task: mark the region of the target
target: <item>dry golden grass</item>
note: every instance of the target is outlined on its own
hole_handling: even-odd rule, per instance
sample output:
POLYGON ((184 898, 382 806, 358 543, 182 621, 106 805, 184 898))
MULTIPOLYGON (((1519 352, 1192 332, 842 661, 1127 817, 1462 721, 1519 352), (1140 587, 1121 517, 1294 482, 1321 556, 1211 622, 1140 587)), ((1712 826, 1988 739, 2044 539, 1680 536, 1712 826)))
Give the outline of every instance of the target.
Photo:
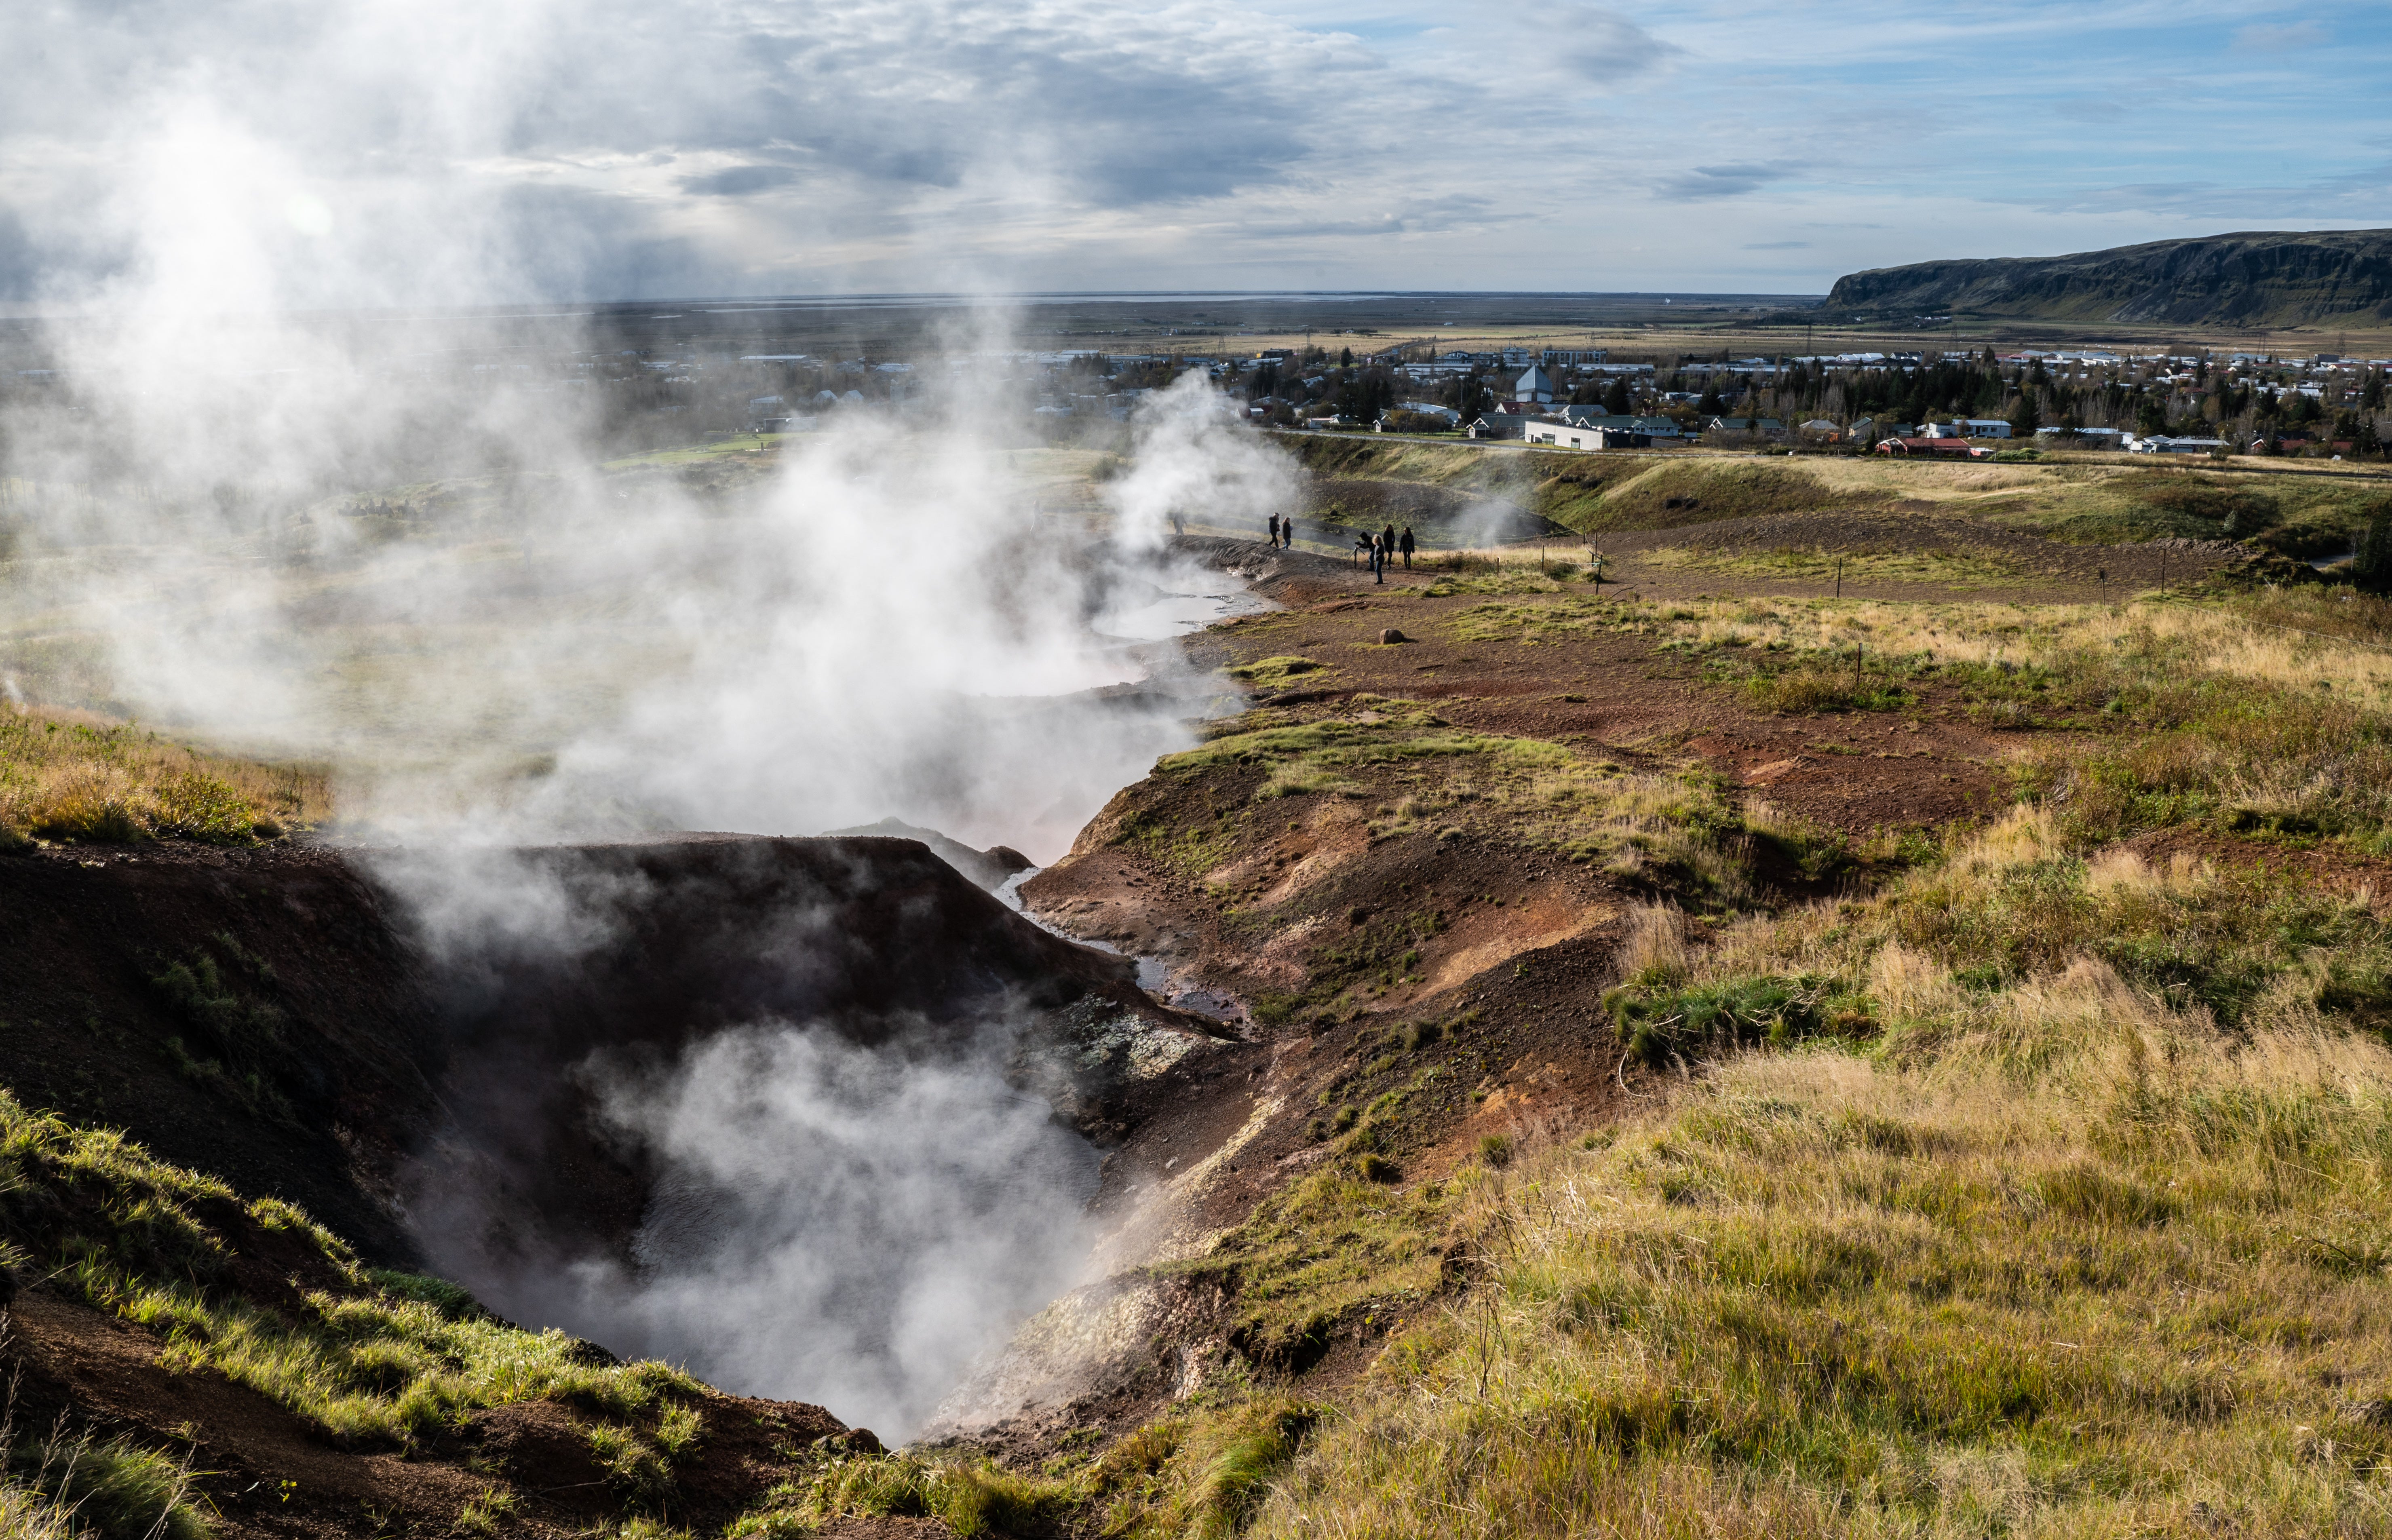
MULTIPOLYGON (((2378 1039, 2327 1024, 2290 974, 2256 1002, 2234 1035, 2089 958, 1992 994, 1961 986, 1933 950, 1880 942, 1866 972, 1878 1004, 1901 1022, 1876 1053, 1805 1052, 1736 1059, 1606 1137, 1537 1155, 1510 1181, 1481 1184, 1469 1220, 1486 1273, 1476 1291, 1388 1347, 1365 1394, 1315 1439, 1259 1515, 1259 1535, 1517 1534, 2353 1534, 2392 1533, 2392 1323, 2384 1279, 2392 1219, 2392 1055, 2378 1039)), ((1987 881, 2048 855, 2048 831, 2020 819, 1974 854, 1970 869, 1987 881)), ((2103 889, 2199 885, 2197 871, 2161 877, 2112 859, 2093 881, 2103 889)), ((1752 959, 1729 946, 1702 972, 1752 959)))
POLYGON ((1387 1347, 1362 1393, 1319 1430, 1258 1514, 1256 1535, 2146 1535, 2392 1533, 2392 1052, 2378 1035, 2392 936, 2367 893, 2294 892, 2186 856, 2157 866, 2123 848, 2079 852, 2048 810, 2022 807, 1878 894, 1738 922, 1710 950, 1690 955, 1666 909, 1635 915, 1618 965, 1631 987, 1672 999, 1776 979, 1866 994, 1879 1029, 1866 1046, 1730 1057, 1575 1147, 1544 1149, 1473 1190, 1457 1220, 1483 1271, 1472 1290, 1387 1347))
POLYGON ((273 764, 188 747, 132 724, 75 711, 0 708, 0 838, 126 843, 147 838, 187 838, 220 843, 244 843, 317 824, 331 815, 331 796, 327 768, 306 763, 273 764))
POLYGON ((2312 611, 2339 603, 2338 595, 2320 590, 2296 608, 2288 600, 2266 613, 2287 618, 2274 622, 2255 618, 2254 607, 2234 604, 2004 605, 1768 599, 1692 600, 1670 607, 1684 618, 1664 620, 1676 635, 1701 644, 1764 649, 1823 650, 1849 655, 1855 645, 1883 657, 1921 656, 1942 663, 2057 667, 2076 659, 2133 650, 2139 655, 2165 655, 2178 670, 2341 693, 2376 709, 2392 709, 2392 651, 2308 630, 2327 620, 2312 611))

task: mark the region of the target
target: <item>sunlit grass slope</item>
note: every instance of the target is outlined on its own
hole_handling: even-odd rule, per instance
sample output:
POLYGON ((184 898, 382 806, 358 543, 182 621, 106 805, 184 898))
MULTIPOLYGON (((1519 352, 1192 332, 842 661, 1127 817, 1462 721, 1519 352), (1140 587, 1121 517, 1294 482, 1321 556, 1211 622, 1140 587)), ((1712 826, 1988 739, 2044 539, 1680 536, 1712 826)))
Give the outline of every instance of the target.
POLYGON ((0 842, 20 843, 27 838, 124 843, 149 838, 180 838, 241 845, 319 822, 331 815, 330 779, 324 766, 302 763, 272 764, 188 747, 138 726, 81 712, 0 708, 0 842))
POLYGON ((358 1449, 414 1449, 479 1408, 540 1398, 564 1402, 591 1416, 591 1444, 627 1500, 652 1498, 666 1489, 673 1457, 702 1432, 704 1389, 677 1370, 656 1363, 619 1364, 555 1331, 530 1333, 492 1318, 461 1290, 434 1279, 365 1269, 344 1243, 286 1202, 245 1199, 218 1180, 162 1162, 119 1134, 31 1113, 0 1090, 0 1258, 21 1280, 46 1280, 70 1297, 156 1333, 165 1370, 219 1376, 287 1407, 331 1444, 358 1449), (275 1299, 257 1297, 260 1277, 284 1284, 275 1299))

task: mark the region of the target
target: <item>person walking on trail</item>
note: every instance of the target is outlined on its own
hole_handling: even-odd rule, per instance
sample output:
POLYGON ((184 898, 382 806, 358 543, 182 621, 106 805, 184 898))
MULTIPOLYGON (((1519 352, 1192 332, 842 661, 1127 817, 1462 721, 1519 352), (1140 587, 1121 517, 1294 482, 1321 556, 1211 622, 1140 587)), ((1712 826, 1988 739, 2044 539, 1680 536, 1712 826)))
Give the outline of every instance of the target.
POLYGON ((1398 547, 1402 555, 1404 568, 1408 570, 1412 568, 1412 558, 1416 546, 1413 532, 1407 525, 1402 530, 1399 539, 1398 547))
POLYGON ((1358 535, 1355 545, 1355 565, 1359 567, 1369 558, 1372 546, 1372 537, 1365 535, 1358 535))
POLYGON ((1280 517, 1274 513, 1268 518, 1268 544, 1275 549, 1280 545, 1280 517))
POLYGON ((1374 537, 1373 542, 1373 556, 1372 565, 1375 582, 1383 585, 1388 555, 1385 542, 1374 537))

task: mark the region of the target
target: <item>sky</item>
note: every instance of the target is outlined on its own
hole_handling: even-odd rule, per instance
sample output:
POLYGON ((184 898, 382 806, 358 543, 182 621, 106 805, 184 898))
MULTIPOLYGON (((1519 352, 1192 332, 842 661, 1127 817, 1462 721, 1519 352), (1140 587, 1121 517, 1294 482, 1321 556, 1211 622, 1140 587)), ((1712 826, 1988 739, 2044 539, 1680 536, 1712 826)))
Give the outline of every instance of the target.
POLYGON ((1822 292, 1840 272, 1941 256, 2046 254, 2230 229, 2392 227, 2392 6, 2130 0, 1861 7, 1705 0, 1629 9, 1570 0, 20 0, 0 9, 0 305, 20 315, 141 306, 239 310, 938 290, 1351 289, 1822 292))

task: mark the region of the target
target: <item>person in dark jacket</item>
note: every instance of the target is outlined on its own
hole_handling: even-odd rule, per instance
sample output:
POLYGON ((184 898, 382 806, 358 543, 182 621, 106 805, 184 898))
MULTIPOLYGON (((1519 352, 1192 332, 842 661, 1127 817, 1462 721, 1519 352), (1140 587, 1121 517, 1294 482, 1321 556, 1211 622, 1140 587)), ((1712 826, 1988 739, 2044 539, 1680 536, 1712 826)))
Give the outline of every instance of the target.
POLYGON ((1280 520, 1275 513, 1268 516, 1268 544, 1275 549, 1279 547, 1280 541, 1280 520))
POLYGON ((1384 575, 1389 556, 1387 542, 1378 537, 1373 537, 1372 544, 1374 581, 1384 585, 1384 575))
POLYGON ((1408 525, 1402 529, 1398 544, 1403 559, 1405 568, 1409 570, 1412 566, 1412 556, 1417 547, 1412 531, 1408 525))

